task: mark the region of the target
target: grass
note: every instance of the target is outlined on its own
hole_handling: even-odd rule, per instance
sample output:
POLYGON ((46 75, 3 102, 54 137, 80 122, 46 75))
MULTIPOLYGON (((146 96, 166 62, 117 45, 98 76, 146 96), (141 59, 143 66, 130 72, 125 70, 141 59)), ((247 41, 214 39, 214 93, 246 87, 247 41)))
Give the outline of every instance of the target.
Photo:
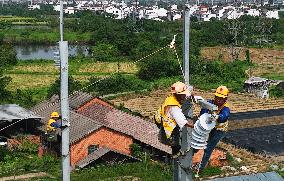
POLYGON ((237 161, 236 161, 232 155, 228 152, 227 151, 226 157, 229 163, 229 165, 233 166, 231 167, 237 168, 241 166, 241 164, 237 161))
POLYGON ((95 167, 97 168, 85 169, 75 172, 71 175, 72 179, 72 180, 89 181, 91 177, 92 178, 96 178, 96 180, 126 180, 132 177, 133 178, 139 178, 144 181, 168 181, 172 180, 172 171, 170 166, 153 162, 147 162, 146 164, 142 162, 137 162, 135 163, 131 163, 123 164, 112 166, 104 166, 106 165, 99 166, 95 167))
MULTIPOLYGON (((13 31, 9 30, 11 29, 5 29, 7 30, 2 30, 2 31, 4 35, 4 42, 12 42, 16 44, 19 43, 45 43, 43 44, 50 43, 57 43, 60 37, 59 30, 55 29, 47 31, 46 30, 32 29, 27 30, 23 29, 13 29, 13 31)), ((82 33, 74 32, 66 30, 64 33, 64 36, 66 40, 72 43, 81 42, 89 42, 91 39, 91 34, 90 32, 82 33)))
POLYGON ((222 171, 220 167, 208 167, 204 169, 200 175, 202 177, 207 177, 211 176, 218 175, 222 174, 222 171))
POLYGON ((110 73, 115 72, 128 73, 133 74, 137 72, 137 66, 128 62, 124 62, 117 64, 119 63, 113 62, 99 62, 95 63, 85 63, 81 64, 79 70, 78 68, 78 72, 105 72, 110 73))
POLYGON ((12 78, 12 80, 10 84, 9 84, 7 88, 10 90, 23 89, 27 89, 42 88, 50 85, 56 80, 58 76, 54 75, 41 75, 23 74, 6 74, 12 78))
POLYGON ((0 21, 31 21, 31 20, 35 21, 37 19, 35 18, 25 17, 11 16, 0 16, 0 21))
POLYGON ((48 25, 48 22, 43 22, 45 21, 41 22, 26 22, 20 21, 18 22, 12 22, 12 25, 48 25))
POLYGON ((278 170, 277 172, 283 179, 284 177, 284 171, 282 171, 278 170))
POLYGON ((269 74, 264 74, 263 77, 274 80, 283 80, 284 82, 284 75, 282 74, 283 75, 275 73, 271 73, 269 74))
MULTIPOLYGON (((21 61, 15 66, 11 70, 6 70, 5 74, 11 77, 12 81, 8 87, 9 90, 24 89, 34 89, 43 88, 52 84, 56 79, 59 75, 59 69, 54 66, 53 61, 47 61, 44 60, 40 61, 21 61)), ((75 80, 79 81, 83 83, 87 82, 92 76, 103 77, 109 75, 118 71, 117 63, 113 62, 93 62, 95 63, 87 62, 71 62, 69 68, 69 72, 75 79, 75 80)), ((120 65, 120 72, 127 74, 132 74, 137 71, 137 67, 129 62, 121 62, 120 65)))

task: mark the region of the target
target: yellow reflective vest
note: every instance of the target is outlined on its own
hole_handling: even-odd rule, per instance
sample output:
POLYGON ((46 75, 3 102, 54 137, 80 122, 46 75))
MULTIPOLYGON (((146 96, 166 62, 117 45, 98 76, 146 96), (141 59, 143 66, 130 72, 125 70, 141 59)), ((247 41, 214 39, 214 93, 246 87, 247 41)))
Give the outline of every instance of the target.
POLYGON ((52 132, 56 131, 56 128, 52 126, 51 125, 51 124, 56 122, 57 121, 53 119, 49 119, 47 126, 47 130, 46 128, 47 132, 52 132))
MULTIPOLYGON (((228 131, 228 119, 226 122, 222 123, 218 123, 218 120, 216 125, 217 126, 215 126, 217 130, 223 131, 227 132, 225 131, 228 131)), ((219 114, 222 110, 224 107, 228 107, 229 109, 229 104, 227 101, 225 104, 218 109, 217 114, 219 114)))
POLYGON ((164 102, 161 106, 156 113, 154 117, 156 124, 163 126, 163 128, 165 132, 167 138, 170 138, 173 131, 177 124, 175 120, 170 118, 166 115, 166 110, 168 106, 179 106, 177 107, 181 108, 181 105, 177 100, 174 95, 170 95, 172 96, 168 96, 164 102))

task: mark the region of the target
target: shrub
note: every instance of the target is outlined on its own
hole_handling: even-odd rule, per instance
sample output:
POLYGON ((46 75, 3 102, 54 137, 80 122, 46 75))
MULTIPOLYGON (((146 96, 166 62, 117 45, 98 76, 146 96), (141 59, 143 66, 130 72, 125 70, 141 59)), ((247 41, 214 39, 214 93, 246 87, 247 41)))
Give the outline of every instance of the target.
MULTIPOLYGON (((48 90, 48 92, 47 97, 49 98, 53 96, 54 94, 59 95, 60 95, 60 79, 57 79, 50 87, 48 90)), ((69 96, 73 92, 80 89, 81 87, 81 86, 80 82, 76 81, 75 80, 72 76, 69 76, 68 81, 69 81, 68 84, 69 87, 68 88, 69 93, 68 91, 69 96)))
POLYGON ((136 143, 134 143, 130 145, 131 151, 132 152, 132 156, 139 158, 141 158, 143 155, 142 149, 140 145, 136 143))
POLYGON ((217 87, 222 84, 227 86, 235 91, 239 91, 242 89, 244 80, 246 79, 246 75, 245 70, 248 68, 249 64, 245 61, 241 61, 237 60, 232 62, 226 63, 225 63, 221 61, 208 61, 196 59, 192 59, 191 64, 190 71, 190 75, 192 75, 190 78, 191 83, 196 86, 202 89, 212 89, 217 87))
POLYGON ((19 149, 20 152, 35 153, 38 151, 38 145, 34 143, 32 143, 32 142, 28 140, 24 140, 22 144, 20 145, 18 149, 19 149))
POLYGON ((33 106, 37 103, 36 102, 33 97, 33 93, 29 90, 23 90, 17 89, 15 93, 13 93, 13 102, 16 103, 20 104, 21 106, 28 107, 28 108, 33 106))
POLYGON ((131 91, 147 89, 147 83, 139 79, 138 79, 134 76, 125 75, 121 74, 117 74, 101 80, 97 77, 92 77, 89 82, 89 84, 92 84, 92 86, 90 86, 88 90, 91 92, 95 92, 101 95, 109 94, 114 93, 131 91))
POLYGON ((137 74, 140 79, 147 80, 151 80, 158 79, 164 77, 169 77, 179 75, 181 75, 181 71, 178 63, 173 53, 169 51, 173 51, 172 50, 168 50, 163 52, 163 55, 159 54, 155 56, 149 58, 142 62, 138 65, 139 69, 139 70, 137 74))
POLYGON ((117 61, 117 58, 119 53, 117 47, 111 44, 103 43, 101 43, 94 46, 93 50, 94 58, 98 61, 117 61))
POLYGON ((280 83, 278 86, 274 86, 270 88, 269 92, 271 97, 284 97, 284 83, 280 83))

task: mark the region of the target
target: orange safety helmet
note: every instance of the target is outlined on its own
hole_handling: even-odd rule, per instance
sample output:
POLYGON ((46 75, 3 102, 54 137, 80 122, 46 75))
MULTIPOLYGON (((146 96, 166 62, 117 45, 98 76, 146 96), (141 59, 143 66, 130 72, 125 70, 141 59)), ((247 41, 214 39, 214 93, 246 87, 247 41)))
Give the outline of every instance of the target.
POLYGON ((223 98, 227 98, 229 93, 229 91, 227 87, 225 86, 220 86, 216 89, 215 96, 223 98))
POLYGON ((52 118, 59 118, 59 113, 57 112, 52 112, 50 116, 52 118))
POLYGON ((190 93, 190 91, 187 85, 181 82, 178 82, 174 83, 171 87, 171 93, 180 94, 184 94, 189 95, 190 93))

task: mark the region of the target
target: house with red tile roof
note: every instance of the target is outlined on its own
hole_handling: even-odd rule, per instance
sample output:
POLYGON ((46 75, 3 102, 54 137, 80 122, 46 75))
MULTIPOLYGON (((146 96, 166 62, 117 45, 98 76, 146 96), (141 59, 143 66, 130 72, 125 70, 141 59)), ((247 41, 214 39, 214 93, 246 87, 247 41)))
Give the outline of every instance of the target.
MULTIPOLYGON (((138 158, 133 157, 131 147, 133 143, 139 144, 142 149, 155 157, 156 156, 160 159, 167 159, 171 153, 171 148, 159 142, 158 137, 159 130, 155 124, 140 117, 119 110, 109 103, 99 98, 94 97, 86 93, 79 93, 69 98, 70 112, 70 146, 71 164, 72 168, 79 167, 84 167, 90 164, 98 162, 129 161, 134 161, 138 158)), ((31 109, 40 116, 44 117, 41 121, 43 125, 40 130, 44 131, 47 122, 49 118, 49 114, 54 111, 60 111, 58 101, 54 100, 52 101, 46 101, 31 109)), ((49 149, 57 150, 57 152, 60 152, 60 138, 57 143, 51 144, 55 146, 49 149)))

